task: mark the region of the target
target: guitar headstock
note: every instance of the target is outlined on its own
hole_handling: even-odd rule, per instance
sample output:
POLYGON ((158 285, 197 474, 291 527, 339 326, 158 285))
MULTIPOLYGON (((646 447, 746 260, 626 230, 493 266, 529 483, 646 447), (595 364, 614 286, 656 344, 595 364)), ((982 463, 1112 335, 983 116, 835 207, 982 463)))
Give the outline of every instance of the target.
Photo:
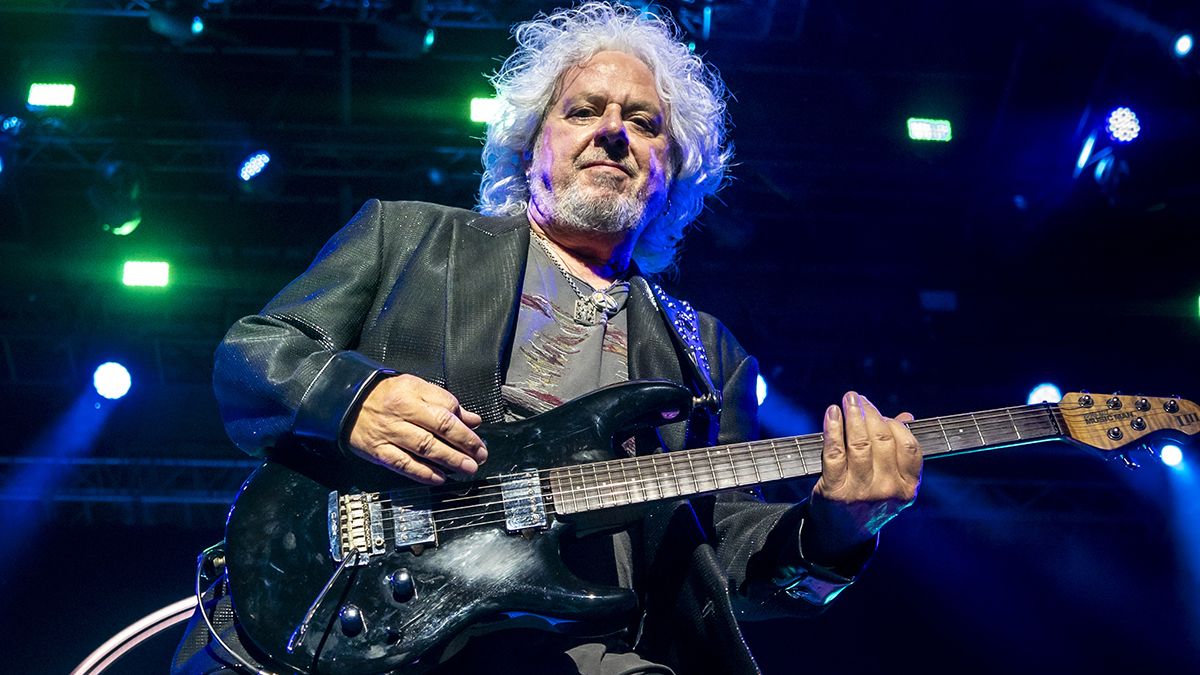
POLYGON ((1200 432, 1200 407, 1191 401, 1175 397, 1160 397, 1090 394, 1086 392, 1071 392, 1064 395, 1058 405, 1066 426, 1065 432, 1074 440, 1106 453, 1122 453, 1143 443, 1145 438, 1153 434, 1173 435, 1180 439, 1184 435, 1192 436, 1200 432))

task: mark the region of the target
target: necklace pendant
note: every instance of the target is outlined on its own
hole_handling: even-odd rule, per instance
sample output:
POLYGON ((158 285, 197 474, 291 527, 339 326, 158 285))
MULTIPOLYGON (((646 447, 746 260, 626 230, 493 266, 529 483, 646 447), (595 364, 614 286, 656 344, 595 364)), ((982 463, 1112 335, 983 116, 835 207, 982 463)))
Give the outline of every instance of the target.
POLYGON ((588 298, 580 298, 575 301, 574 310, 574 319, 577 324, 588 326, 596 325, 596 320, 598 307, 588 298))

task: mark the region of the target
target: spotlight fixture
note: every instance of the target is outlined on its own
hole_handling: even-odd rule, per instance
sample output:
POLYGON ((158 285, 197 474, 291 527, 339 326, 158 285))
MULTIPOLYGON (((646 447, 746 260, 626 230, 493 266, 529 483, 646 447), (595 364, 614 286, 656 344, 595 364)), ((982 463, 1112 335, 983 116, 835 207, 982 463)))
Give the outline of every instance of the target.
POLYGON ((123 266, 122 280, 124 285, 129 286, 154 287, 166 287, 169 282, 169 263, 158 261, 126 261, 123 266))
POLYGON ((1191 33, 1184 32, 1177 36, 1173 44, 1173 50, 1175 55, 1179 58, 1184 58, 1191 52, 1194 46, 1194 39, 1191 33))
POLYGON ((1136 114, 1129 107, 1119 107, 1110 112, 1107 118, 1105 129, 1112 140, 1121 143, 1128 143, 1137 138, 1141 129, 1140 123, 1136 114))
POLYGON ((244 182, 248 182, 256 178, 264 171, 271 160, 270 154, 265 151, 259 151, 252 154, 244 160, 238 172, 239 178, 244 182))
POLYGON ((100 165, 96 182, 87 190, 87 198, 99 221, 101 229, 118 236, 126 236, 133 232, 142 222, 142 213, 140 198, 144 176, 142 169, 134 164, 122 161, 108 161, 100 165))
POLYGON ((472 122, 489 123, 494 120, 498 112, 498 101, 493 98, 472 98, 470 102, 470 118, 472 122))
POLYGON ((76 88, 74 84, 66 83, 34 83, 30 85, 26 106, 32 110, 51 107, 70 107, 74 104, 76 93, 76 88))
POLYGON ((910 139, 918 141, 931 141, 948 142, 953 139, 950 120, 940 119, 908 118, 907 123, 908 132, 910 139))
POLYGON ((183 44, 197 39, 207 28, 201 12, 202 3, 196 0, 166 0, 161 6, 149 8, 147 13, 150 30, 176 44, 183 44))
POLYGON ((127 394, 131 387, 132 381, 130 373, 122 364, 115 362, 106 362, 97 367, 93 375, 93 385, 98 395, 111 400, 118 400, 127 394))
POLYGON ((1052 383, 1042 383, 1033 388, 1030 392, 1027 398, 1027 404, 1031 405, 1041 403, 1057 403, 1061 401, 1062 397, 1061 389, 1052 383))
POLYGON ((1183 460, 1182 450, 1178 445, 1172 444, 1166 444, 1161 447, 1159 451, 1159 456, 1161 461, 1168 466, 1175 467, 1179 466, 1183 460))

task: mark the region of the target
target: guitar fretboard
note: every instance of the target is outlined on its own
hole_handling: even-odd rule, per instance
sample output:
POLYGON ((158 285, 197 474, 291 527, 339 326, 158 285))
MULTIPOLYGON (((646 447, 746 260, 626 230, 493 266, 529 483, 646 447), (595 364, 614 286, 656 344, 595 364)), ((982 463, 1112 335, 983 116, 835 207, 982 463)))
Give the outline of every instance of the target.
MULTIPOLYGON (((548 472, 556 512, 565 514, 693 496, 776 481, 820 474, 824 439, 821 433, 749 442, 561 467, 548 472)), ((926 457, 969 452, 1058 439, 1063 436, 1063 419, 1056 404, 1037 404, 919 420, 908 424, 926 457)))

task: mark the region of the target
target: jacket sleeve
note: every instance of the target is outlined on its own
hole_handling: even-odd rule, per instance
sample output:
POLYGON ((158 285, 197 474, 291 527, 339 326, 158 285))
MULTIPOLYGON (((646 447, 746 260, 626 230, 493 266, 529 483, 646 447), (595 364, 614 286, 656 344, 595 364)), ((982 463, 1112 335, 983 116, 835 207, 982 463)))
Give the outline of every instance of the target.
POLYGON ((379 290, 384 243, 383 203, 372 199, 324 246, 310 267, 269 302, 260 313, 240 319, 230 329, 215 353, 214 388, 227 432, 236 445, 249 454, 260 455, 271 446, 298 442, 320 452, 337 449, 345 420, 374 379, 391 372, 381 364, 353 350, 379 290))
MULTIPOLYGON (((765 503, 754 492, 736 491, 719 495, 706 504, 697 504, 703 520, 709 521, 718 558, 727 575, 734 608, 740 620, 813 614, 828 604, 862 572, 875 549, 874 542, 832 569, 818 566, 803 558, 799 536, 805 521, 807 503, 791 504, 765 503)), ((757 381, 759 372, 756 360, 747 354, 728 331, 711 317, 700 327, 716 359, 709 357, 714 377, 721 387, 723 403, 719 420, 718 444, 738 443, 757 439, 757 381)))

